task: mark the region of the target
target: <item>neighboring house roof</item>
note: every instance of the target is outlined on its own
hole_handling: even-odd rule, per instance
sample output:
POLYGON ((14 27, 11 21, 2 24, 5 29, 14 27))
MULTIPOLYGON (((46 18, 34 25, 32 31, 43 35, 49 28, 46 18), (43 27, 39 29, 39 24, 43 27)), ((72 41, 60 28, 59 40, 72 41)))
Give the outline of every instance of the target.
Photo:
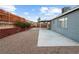
POLYGON ((77 7, 75 8, 63 13, 60 15, 52 19, 53 20, 57 19, 58 18, 68 14, 73 12, 77 10, 79 10, 79 7, 77 7))

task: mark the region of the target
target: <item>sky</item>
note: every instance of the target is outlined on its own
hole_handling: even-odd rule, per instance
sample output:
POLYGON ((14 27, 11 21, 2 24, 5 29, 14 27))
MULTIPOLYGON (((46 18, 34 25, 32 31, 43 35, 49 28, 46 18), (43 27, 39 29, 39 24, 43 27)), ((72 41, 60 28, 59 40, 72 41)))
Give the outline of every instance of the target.
POLYGON ((23 17, 28 20, 36 22, 39 17, 42 19, 40 20, 50 20, 59 15, 62 13, 62 8, 65 7, 70 6, 68 5, 0 5, 0 9, 3 9, 7 11, 12 13, 21 17, 23 17))

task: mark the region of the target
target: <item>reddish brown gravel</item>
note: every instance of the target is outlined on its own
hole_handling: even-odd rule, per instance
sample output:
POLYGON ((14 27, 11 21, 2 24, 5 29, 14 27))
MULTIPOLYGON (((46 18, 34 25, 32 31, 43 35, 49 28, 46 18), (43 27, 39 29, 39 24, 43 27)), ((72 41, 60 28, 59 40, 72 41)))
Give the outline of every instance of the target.
POLYGON ((34 28, 32 29, 31 29, 28 31, 21 32, 7 37, 0 39, 0 53, 3 54, 56 54, 61 53, 65 54, 63 53, 67 54, 70 53, 68 54, 74 53, 72 54, 79 53, 79 47, 77 46, 73 47, 75 46, 69 47, 71 46, 66 47, 62 46, 64 47, 37 47, 37 42, 38 38, 39 30, 38 28, 34 28))

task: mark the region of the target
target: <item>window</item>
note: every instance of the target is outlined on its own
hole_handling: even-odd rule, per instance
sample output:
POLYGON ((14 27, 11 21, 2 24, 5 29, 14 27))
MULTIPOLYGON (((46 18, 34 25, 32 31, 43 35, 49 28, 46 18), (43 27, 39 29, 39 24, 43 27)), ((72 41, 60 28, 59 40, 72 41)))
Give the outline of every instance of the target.
POLYGON ((55 22, 55 20, 53 20, 53 25, 55 22))
POLYGON ((67 28, 67 17, 59 19, 61 29, 62 28, 67 28))
POLYGON ((64 27, 67 28, 67 17, 65 17, 64 20, 64 27))
POLYGON ((60 18, 62 19, 59 19, 60 24, 59 24, 61 28, 64 28, 64 18, 60 18))

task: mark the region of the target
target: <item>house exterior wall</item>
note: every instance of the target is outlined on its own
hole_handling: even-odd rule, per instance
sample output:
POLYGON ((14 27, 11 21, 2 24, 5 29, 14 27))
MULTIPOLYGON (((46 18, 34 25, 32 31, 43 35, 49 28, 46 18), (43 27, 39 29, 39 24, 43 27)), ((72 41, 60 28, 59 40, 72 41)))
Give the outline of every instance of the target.
POLYGON ((79 42, 79 10, 77 10, 73 12, 63 16, 51 21, 51 30, 53 30, 64 35, 65 36, 70 38, 74 40, 79 42), (61 28, 60 25, 59 19, 67 17, 67 28, 61 28))

